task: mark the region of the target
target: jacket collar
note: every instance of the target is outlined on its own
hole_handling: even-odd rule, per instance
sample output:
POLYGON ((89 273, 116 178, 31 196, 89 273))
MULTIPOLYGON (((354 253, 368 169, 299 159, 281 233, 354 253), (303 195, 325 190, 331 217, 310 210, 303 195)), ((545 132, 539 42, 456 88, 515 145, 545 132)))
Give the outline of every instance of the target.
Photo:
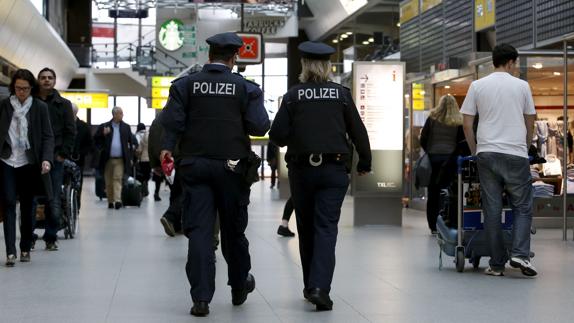
POLYGON ((231 72, 231 70, 228 66, 221 64, 215 64, 209 63, 211 64, 205 64, 203 68, 202 69, 203 72, 231 72))

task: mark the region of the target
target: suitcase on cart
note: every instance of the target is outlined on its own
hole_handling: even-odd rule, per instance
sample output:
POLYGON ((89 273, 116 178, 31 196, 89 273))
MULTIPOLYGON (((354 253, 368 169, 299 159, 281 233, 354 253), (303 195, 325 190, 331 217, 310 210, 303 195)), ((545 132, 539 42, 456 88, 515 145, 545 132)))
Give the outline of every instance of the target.
MULTIPOLYGON (((467 258, 476 270, 479 266, 481 257, 490 257, 488 242, 484 229, 482 210, 475 208, 469 208, 465 207, 463 202, 464 188, 465 183, 470 185, 471 178, 475 180, 475 185, 478 184, 476 165, 473 164, 475 157, 459 157, 457 161, 457 193, 448 197, 457 199, 453 204, 452 201, 443 203, 443 205, 456 206, 457 219, 455 227, 447 226, 442 216, 439 216, 437 220, 437 241, 440 248, 439 257, 439 269, 442 269, 442 254, 444 253, 449 256, 454 257, 454 261, 458 272, 463 272, 466 260, 467 258), (466 163, 467 167, 463 167, 466 163)), ((510 251, 512 247, 512 210, 504 208, 501 217, 503 229, 503 237, 505 248, 510 251)))

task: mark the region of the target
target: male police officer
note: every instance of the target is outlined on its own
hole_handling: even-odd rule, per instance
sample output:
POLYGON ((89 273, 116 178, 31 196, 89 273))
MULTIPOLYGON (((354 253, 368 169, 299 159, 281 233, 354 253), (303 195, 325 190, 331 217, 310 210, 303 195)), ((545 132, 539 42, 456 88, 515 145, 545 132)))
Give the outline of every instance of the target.
POLYGON ((248 218, 247 209, 250 191, 243 176, 250 149, 249 135, 263 136, 271 126, 263 102, 263 95, 258 86, 231 72, 236 60, 236 55, 243 42, 235 33, 222 33, 208 38, 206 42, 210 45, 209 61, 200 72, 189 75, 174 81, 170 89, 170 96, 160 120, 166 132, 161 159, 170 156, 178 140, 181 161, 178 169, 183 187, 184 201, 183 229, 189 240, 188 259, 186 270, 191 287, 191 295, 194 304, 190 314, 197 316, 207 316, 215 287, 215 258, 213 246, 213 230, 216 214, 220 216, 222 253, 228 265, 228 283, 231 287, 232 305, 242 305, 255 287, 254 277, 249 273, 251 266, 247 240, 244 233, 248 218))
POLYGON ((317 310, 332 310, 333 303, 329 296, 335 264, 335 248, 337 236, 337 226, 340 216, 340 209, 346 193, 349 181, 345 165, 352 153, 347 142, 347 134, 355 145, 359 156, 357 168, 359 176, 371 171, 371 154, 368 136, 348 89, 338 84, 329 82, 329 77, 331 68, 329 58, 335 49, 327 45, 315 42, 304 42, 298 47, 302 54, 302 72, 299 78, 302 84, 294 86, 284 95, 283 100, 270 132, 270 139, 279 146, 288 146, 286 158, 289 170, 289 176, 299 235, 299 244, 304 280, 304 297, 314 304, 317 310))

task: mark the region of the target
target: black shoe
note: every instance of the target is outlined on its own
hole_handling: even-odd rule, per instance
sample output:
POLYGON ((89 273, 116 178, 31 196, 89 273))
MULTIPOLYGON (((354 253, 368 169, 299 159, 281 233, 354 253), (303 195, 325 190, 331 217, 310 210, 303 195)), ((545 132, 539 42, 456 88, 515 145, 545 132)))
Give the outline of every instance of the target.
POLYGON ((162 200, 158 194, 154 195, 154 201, 161 201, 162 200))
POLYGON ((306 300, 309 300, 309 291, 311 291, 307 288, 304 288, 303 291, 303 295, 306 300))
POLYGON ((123 207, 123 206, 122 202, 115 202, 115 209, 117 210, 123 207))
POLYGON ((324 291, 319 288, 313 288, 308 291, 308 300, 315 305, 316 305, 316 310, 319 311, 328 311, 332 310, 333 304, 333 303, 329 296, 327 292, 324 291))
POLYGON ((168 220, 164 215, 160 220, 160 221, 163 226, 165 232, 168 236, 173 237, 175 236, 176 232, 173 225, 170 220, 168 220))
POLYGON ((54 242, 46 242, 46 250, 51 251, 58 251, 59 249, 57 244, 54 240, 54 242))
POLYGON ((284 226, 280 225, 277 230, 277 234, 278 234, 285 237, 294 237, 295 235, 289 228, 284 226))
POLYGON ((30 252, 21 252, 21 254, 20 261, 23 262, 30 262, 31 260, 30 252))
POLYGON ((190 311, 190 314, 195 316, 202 317, 207 316, 209 313, 209 303, 205 301, 200 301, 198 302, 194 302, 194 304, 190 311))
POLYGON ((108 203, 108 209, 113 209, 114 208, 114 204, 112 203, 108 203))
POLYGON ((248 274, 244 287, 240 289, 232 289, 231 294, 232 292, 232 304, 236 306, 241 305, 246 301, 247 297, 248 294, 252 292, 255 288, 255 280, 253 275, 252 274, 248 274))

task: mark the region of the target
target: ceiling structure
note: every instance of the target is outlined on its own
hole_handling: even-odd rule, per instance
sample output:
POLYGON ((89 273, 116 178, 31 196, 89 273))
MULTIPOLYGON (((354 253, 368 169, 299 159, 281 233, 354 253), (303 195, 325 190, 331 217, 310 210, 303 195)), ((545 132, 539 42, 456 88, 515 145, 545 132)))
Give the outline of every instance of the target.
MULTIPOLYGON (((215 1, 205 0, 196 2, 188 0, 93 0, 99 9, 106 9, 131 10, 157 8, 197 8, 201 9, 208 8, 219 8, 230 9, 239 12, 241 9, 241 0, 215 1)), ((250 1, 245 1, 244 10, 247 14, 256 14, 272 16, 273 15, 282 15, 294 12, 297 4, 292 0, 273 0, 271 1, 262 1, 258 3, 250 3, 250 1)))

